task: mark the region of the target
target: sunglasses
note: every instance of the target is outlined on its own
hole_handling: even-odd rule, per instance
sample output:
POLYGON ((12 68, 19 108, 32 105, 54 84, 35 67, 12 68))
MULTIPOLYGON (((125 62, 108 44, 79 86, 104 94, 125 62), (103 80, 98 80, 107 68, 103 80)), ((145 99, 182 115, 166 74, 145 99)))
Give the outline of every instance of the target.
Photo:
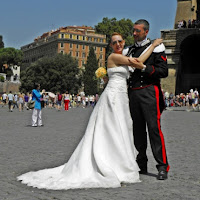
POLYGON ((117 40, 115 41, 114 42, 113 40, 112 45, 118 44, 116 43, 122 44, 123 40, 117 40))
POLYGON ((137 32, 137 33, 141 32, 141 30, 133 28, 133 32, 137 32))

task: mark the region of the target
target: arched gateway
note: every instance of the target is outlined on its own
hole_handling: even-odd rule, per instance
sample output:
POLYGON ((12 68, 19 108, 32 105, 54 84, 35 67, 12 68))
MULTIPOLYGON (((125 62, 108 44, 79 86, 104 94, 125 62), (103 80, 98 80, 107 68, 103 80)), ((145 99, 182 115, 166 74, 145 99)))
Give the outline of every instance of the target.
POLYGON ((182 92, 187 93, 191 88, 195 89, 197 87, 200 92, 200 59, 199 61, 200 56, 199 52, 200 44, 200 34, 191 34, 183 40, 180 46, 180 54, 178 67, 176 83, 176 93, 180 93, 182 92))
POLYGON ((189 19, 193 20, 200 20, 200 0, 177 0, 177 10, 175 22, 173 30, 161 30, 161 37, 163 38, 166 48, 166 52, 168 59, 169 73, 169 77, 162 80, 162 86, 165 91, 172 92, 177 94, 182 93, 187 93, 191 88, 195 89, 196 87, 200 92, 200 62, 199 60, 200 56, 199 52, 200 44, 200 27, 190 28, 185 28, 177 29, 177 24, 179 20, 185 20, 187 23, 189 19))

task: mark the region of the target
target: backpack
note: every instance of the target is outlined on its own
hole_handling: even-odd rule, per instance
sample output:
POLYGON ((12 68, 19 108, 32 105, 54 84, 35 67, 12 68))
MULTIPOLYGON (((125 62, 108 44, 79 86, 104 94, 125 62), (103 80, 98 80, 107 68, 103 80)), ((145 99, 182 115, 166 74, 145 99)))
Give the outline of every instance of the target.
POLYGON ((61 101, 62 99, 62 95, 60 93, 58 96, 58 101, 61 101))

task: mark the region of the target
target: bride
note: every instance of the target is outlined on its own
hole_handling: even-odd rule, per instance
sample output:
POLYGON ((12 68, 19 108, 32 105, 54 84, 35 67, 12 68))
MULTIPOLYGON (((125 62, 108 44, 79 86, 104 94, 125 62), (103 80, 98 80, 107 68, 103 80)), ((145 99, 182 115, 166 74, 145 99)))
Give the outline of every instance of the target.
POLYGON ((142 68, 144 62, 150 55, 156 46, 161 43, 161 39, 157 39, 143 55, 137 59, 123 56, 122 52, 125 42, 120 33, 113 33, 110 46, 112 47, 113 53, 109 56, 107 69, 109 80, 107 85, 92 113, 83 137, 67 163, 61 166, 53 168, 40 170, 35 172, 29 172, 16 178, 24 184, 42 189, 63 190, 81 188, 111 188, 120 187, 122 182, 131 183, 140 182, 139 173, 139 168, 136 162, 136 158, 137 152, 134 146, 132 132, 132 121, 129 109, 129 102, 127 94, 127 84, 126 80, 129 75, 128 65, 130 65, 129 59, 130 61, 135 63, 134 67, 142 68))

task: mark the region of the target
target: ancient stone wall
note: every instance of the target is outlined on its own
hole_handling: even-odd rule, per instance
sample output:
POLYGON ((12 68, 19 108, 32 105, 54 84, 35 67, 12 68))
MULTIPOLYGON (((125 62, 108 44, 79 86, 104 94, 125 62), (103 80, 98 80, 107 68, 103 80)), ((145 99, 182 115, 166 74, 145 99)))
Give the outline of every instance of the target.
POLYGON ((177 71, 179 67, 180 51, 180 47, 183 41, 189 36, 193 35, 200 34, 200 29, 196 28, 183 28, 183 29, 163 30, 161 30, 161 37, 166 48, 165 52, 167 56, 169 71, 169 76, 166 78, 161 80, 161 83, 163 90, 175 93, 176 83, 176 79, 177 71))
POLYGON ((177 3, 177 8, 175 21, 174 26, 174 28, 177 28, 178 24, 178 20, 179 21, 185 20, 187 23, 189 19, 191 20, 195 19, 196 21, 197 17, 197 12, 196 14, 197 8, 197 0, 178 0, 177 3))
POLYGON ((12 93, 19 92, 19 88, 21 84, 22 83, 7 82, 0 82, 0 94, 5 93, 3 92, 9 93, 9 91, 12 91, 12 93))

